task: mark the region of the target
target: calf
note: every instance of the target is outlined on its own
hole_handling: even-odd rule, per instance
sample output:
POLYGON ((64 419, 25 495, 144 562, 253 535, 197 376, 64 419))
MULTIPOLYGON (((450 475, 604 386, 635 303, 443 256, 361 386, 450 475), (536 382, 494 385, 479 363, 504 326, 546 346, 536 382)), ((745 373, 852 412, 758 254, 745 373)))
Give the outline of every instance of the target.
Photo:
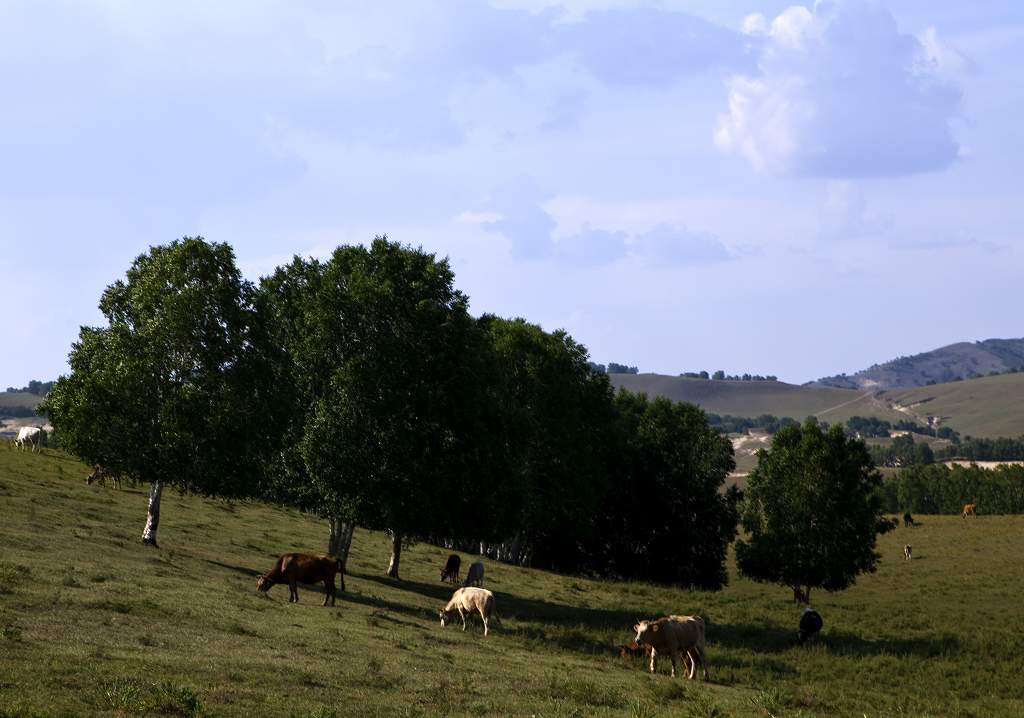
POLYGON ((344 573, 342 561, 330 555, 317 556, 299 553, 288 553, 280 556, 273 569, 258 578, 257 589, 261 592, 268 592, 271 587, 278 583, 287 583, 290 589, 289 602, 298 602, 297 583, 311 584, 323 581, 325 588, 325 595, 323 606, 334 605, 336 593, 335 576, 341 573, 341 590, 345 591, 344 573))
POLYGON ((463 586, 473 586, 482 587, 484 582, 484 566, 482 561, 475 561, 470 566, 463 586))
POLYGON ((439 615, 442 628, 456 614, 462 619, 464 632, 466 628, 466 617, 477 611, 483 621, 485 637, 488 633, 488 624, 492 614, 497 618, 496 612, 494 608, 494 598, 493 593, 486 589, 475 587, 463 587, 456 589, 447 605, 439 610, 439 615))
POLYGON ((443 582, 447 581, 453 584, 458 584, 461 564, 461 558, 456 554, 451 554, 448 558, 445 567, 441 570, 440 579, 443 582))
POLYGON ((964 505, 962 513, 962 518, 967 518, 968 515, 972 516, 977 517, 976 510, 976 504, 972 503, 969 503, 964 505))
POLYGON ((107 479, 110 479, 115 488, 120 489, 121 485, 120 477, 106 469, 99 464, 94 464, 92 473, 85 479, 88 486, 95 482, 105 485, 107 479))
POLYGON ((651 647, 650 673, 655 673, 655 660, 658 653, 666 653, 670 655, 672 667, 671 674, 675 678, 677 659, 682 656, 685 670, 687 656, 692 659, 688 678, 693 679, 698 661, 702 667, 704 679, 709 681, 705 648, 705 628, 703 620, 698 616, 670 616, 651 621, 642 621, 635 625, 636 634, 635 643, 651 647))
POLYGON ((904 555, 906 560, 912 560, 912 546, 908 544, 904 546, 904 555))

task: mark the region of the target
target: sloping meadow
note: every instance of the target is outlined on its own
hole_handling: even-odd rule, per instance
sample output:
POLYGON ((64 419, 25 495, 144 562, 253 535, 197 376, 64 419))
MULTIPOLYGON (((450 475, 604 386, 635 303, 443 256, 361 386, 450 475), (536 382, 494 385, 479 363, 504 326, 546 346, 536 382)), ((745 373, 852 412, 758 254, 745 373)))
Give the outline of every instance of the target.
POLYGON ((881 568, 842 594, 816 594, 813 603, 826 620, 823 635, 806 647, 794 645, 798 610, 785 589, 736 578, 721 593, 690 592, 638 583, 597 581, 486 562, 486 586, 495 592, 501 622, 486 639, 478 620, 464 634, 458 625, 441 629, 436 612, 453 590, 438 580, 448 550, 417 543, 405 553, 399 583, 383 577, 390 546, 384 534, 356 531, 346 584, 335 608, 322 608, 322 587, 300 587, 300 604, 287 604, 287 587, 276 587, 266 596, 256 593, 255 580, 284 551, 323 551, 327 525, 306 515, 261 504, 227 503, 169 494, 164 497, 161 549, 139 545, 146 500, 144 488, 85 486, 86 466, 55 450, 32 456, 0 445, 0 716, 68 715, 499 716, 796 716, 863 715, 1006 716, 1024 714, 1024 681, 1020 681, 1024 580, 1019 564, 1024 517, 981 516, 977 519, 919 516, 918 528, 900 528, 880 538, 881 568), (620 659, 617 646, 629 642, 634 621, 669 613, 700 613, 707 621, 711 683, 669 679, 667 661, 650 677, 639 659, 620 659), (913 545, 913 561, 902 559, 904 543, 913 545))

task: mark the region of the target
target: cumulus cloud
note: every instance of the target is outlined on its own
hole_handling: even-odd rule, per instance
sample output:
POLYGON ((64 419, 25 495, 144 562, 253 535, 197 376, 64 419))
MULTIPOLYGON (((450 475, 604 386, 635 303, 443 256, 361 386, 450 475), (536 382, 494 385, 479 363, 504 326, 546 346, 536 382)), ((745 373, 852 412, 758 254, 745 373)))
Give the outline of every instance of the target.
POLYGON ((757 170, 776 175, 844 178, 899 175, 940 170, 955 162, 961 150, 950 129, 950 121, 959 114, 961 94, 958 80, 970 61, 941 42, 932 28, 919 37, 901 32, 889 10, 862 0, 818 1, 811 9, 794 5, 769 22, 761 16, 749 16, 742 26, 758 53, 758 72, 729 79, 729 111, 719 119, 714 138, 721 150, 742 154, 757 170))
POLYGON ((708 264, 730 260, 734 257, 721 241, 711 233, 691 231, 683 227, 661 224, 650 231, 635 236, 630 243, 630 254, 656 266, 688 264, 708 264))

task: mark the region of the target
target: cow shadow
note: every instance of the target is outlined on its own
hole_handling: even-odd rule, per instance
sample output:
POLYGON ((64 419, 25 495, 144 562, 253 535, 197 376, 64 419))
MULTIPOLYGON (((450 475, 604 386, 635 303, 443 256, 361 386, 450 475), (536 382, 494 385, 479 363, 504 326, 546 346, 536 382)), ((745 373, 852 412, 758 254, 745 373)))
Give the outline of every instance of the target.
MULTIPOLYGON (((869 639, 839 630, 826 629, 821 633, 811 638, 803 645, 809 648, 817 646, 835 655, 861 657, 885 654, 890 655, 911 655, 924 658, 944 655, 961 651, 958 637, 947 635, 931 638, 899 638, 889 637, 869 639)), ((759 625, 740 623, 721 624, 709 622, 707 629, 708 642, 739 649, 752 649, 762 653, 783 653, 801 645, 797 639, 797 624, 788 629, 777 625, 759 625)))

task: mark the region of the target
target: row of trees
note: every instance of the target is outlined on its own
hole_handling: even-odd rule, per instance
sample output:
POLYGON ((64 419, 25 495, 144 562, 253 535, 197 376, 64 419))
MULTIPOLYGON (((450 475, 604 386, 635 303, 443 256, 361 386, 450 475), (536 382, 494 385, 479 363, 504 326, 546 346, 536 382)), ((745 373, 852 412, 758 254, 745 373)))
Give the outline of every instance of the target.
MULTIPOLYGON (((471 315, 447 262, 378 237, 369 247, 343 246, 324 261, 297 258, 254 285, 240 277, 230 246, 189 237, 138 256, 124 279, 109 286, 99 302, 107 326, 83 329, 70 355, 71 374, 60 378, 44 403, 66 449, 151 488, 143 540, 155 546, 164 486, 209 496, 263 499, 300 508, 327 520, 330 550, 345 558, 354 526, 390 531, 393 544, 387 573, 397 578, 403 546, 420 538, 482 547, 499 559, 560 570, 717 589, 726 582, 725 559, 741 511, 739 491, 723 487, 734 462, 731 444, 696 406, 612 390, 607 375, 592 368, 586 349, 563 332, 548 332, 523 320, 471 315)), ((784 426, 750 478, 742 523, 751 536, 739 545, 740 570, 757 580, 839 589, 875 564, 874 539, 880 524, 878 477, 861 442, 812 422, 784 426)))
POLYGON ((1024 514, 1024 465, 1005 465, 991 469, 969 466, 932 464, 927 466, 912 466, 886 478, 881 494, 886 510, 892 512, 908 511, 925 514, 959 514, 965 503, 976 503, 983 512, 993 514, 1024 514))
POLYGON ((948 459, 964 459, 974 461, 1013 461, 1024 460, 1024 436, 1018 439, 1006 438, 978 438, 966 437, 942 448, 932 449, 926 442, 916 442, 911 435, 905 434, 894 438, 891 444, 870 446, 870 452, 876 465, 891 467, 906 467, 914 465, 925 465, 948 459))
POLYGON ((7 393, 13 393, 17 392, 28 393, 43 397, 54 385, 53 381, 44 382, 37 380, 30 380, 26 386, 20 388, 10 387, 5 388, 7 393))

